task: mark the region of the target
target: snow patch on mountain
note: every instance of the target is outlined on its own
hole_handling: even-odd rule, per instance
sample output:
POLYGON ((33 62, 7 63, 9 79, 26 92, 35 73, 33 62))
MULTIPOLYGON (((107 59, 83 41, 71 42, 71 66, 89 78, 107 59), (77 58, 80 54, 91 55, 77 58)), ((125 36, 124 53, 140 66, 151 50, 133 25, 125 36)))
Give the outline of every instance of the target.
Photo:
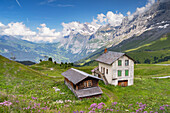
POLYGON ((159 26, 157 27, 163 29, 161 28, 166 28, 170 25, 168 24, 163 25, 165 26, 159 26))

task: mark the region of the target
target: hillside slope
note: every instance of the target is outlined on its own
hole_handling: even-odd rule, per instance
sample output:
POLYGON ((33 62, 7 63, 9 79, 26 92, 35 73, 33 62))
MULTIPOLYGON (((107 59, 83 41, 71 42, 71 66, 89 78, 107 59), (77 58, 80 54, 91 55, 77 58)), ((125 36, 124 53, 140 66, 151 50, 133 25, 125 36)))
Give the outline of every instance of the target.
POLYGON ((161 36, 163 37, 159 39, 150 43, 145 44, 136 48, 130 49, 125 51, 128 55, 132 57, 139 63, 155 63, 162 62, 170 60, 170 34, 165 34, 167 35, 161 36))
MULTIPOLYGON (((146 41, 150 39, 149 38, 145 38, 146 35, 144 33, 142 36, 138 37, 133 37, 130 39, 124 41, 118 45, 113 47, 108 48, 109 51, 125 52, 125 53, 133 58, 136 62, 141 63, 156 63, 166 61, 170 59, 170 44, 169 46, 170 40, 170 33, 163 35, 159 38, 153 41, 146 41)), ((87 57, 86 58, 81 60, 77 62, 76 63, 76 64, 81 66, 86 65, 98 65, 93 60, 97 58, 99 56, 104 52, 104 48, 102 48, 97 51, 91 54, 87 57)))
POLYGON ((11 105, 10 109, 6 108, 3 109, 3 106, 0 105, 0 112, 7 112, 5 111, 14 112, 26 112, 30 112, 30 110, 33 112, 38 112, 38 110, 40 110, 45 111, 41 108, 48 108, 52 105, 49 105, 43 104, 48 102, 52 103, 61 98, 67 99, 71 99, 75 100, 75 98, 72 92, 65 86, 63 82, 52 77, 48 76, 45 74, 37 70, 32 69, 19 63, 10 60, 0 55, 0 103, 6 101, 12 102, 12 107, 11 105), (61 89, 61 92, 64 91, 65 95, 60 95, 60 92, 55 92, 54 88, 52 87, 56 87, 57 85, 57 88, 61 89), (42 103, 39 106, 38 103, 42 103), (35 107, 33 108, 31 110, 31 107, 35 107), (25 109, 28 108, 27 110, 25 109))

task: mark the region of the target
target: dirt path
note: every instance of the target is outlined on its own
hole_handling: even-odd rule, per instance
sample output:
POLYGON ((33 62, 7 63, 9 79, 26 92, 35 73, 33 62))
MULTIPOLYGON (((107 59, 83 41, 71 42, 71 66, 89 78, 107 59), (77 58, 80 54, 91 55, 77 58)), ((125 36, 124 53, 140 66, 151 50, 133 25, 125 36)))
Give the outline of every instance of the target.
POLYGON ((115 96, 113 92, 103 87, 101 87, 102 91, 107 95, 109 96, 109 102, 114 102, 118 100, 118 97, 116 95, 115 96))

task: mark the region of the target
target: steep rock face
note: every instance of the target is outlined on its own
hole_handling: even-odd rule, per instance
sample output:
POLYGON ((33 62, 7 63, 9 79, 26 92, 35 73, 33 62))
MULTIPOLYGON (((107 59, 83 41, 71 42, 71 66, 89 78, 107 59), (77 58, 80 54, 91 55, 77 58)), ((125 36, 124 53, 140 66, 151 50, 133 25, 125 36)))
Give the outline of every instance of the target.
MULTIPOLYGON (((159 2, 159 1, 152 6, 149 10, 139 15, 135 15, 133 19, 131 20, 128 19, 128 17, 125 18, 120 26, 116 29, 115 28, 114 34, 112 30, 111 32, 113 33, 112 40, 111 38, 112 46, 114 46, 118 44, 124 40, 125 40, 134 36, 139 36, 143 33, 147 31, 155 29, 157 32, 161 32, 163 28, 163 31, 168 31, 170 22, 170 1, 168 0, 164 0, 159 2)), ((112 34, 110 32, 110 38, 112 34)))
MULTIPOLYGON (((112 27, 111 25, 107 25, 101 26, 98 30, 90 29, 88 25, 84 25, 86 26, 83 30, 89 32, 83 33, 78 33, 76 34, 72 33, 66 38, 65 39, 61 45, 65 47, 66 49, 70 50, 71 53, 76 54, 80 54, 84 51, 84 54, 89 54, 104 46, 115 46, 122 42, 123 41, 130 38, 134 36, 139 36, 143 33, 150 30, 158 32, 167 33, 169 29, 170 19, 170 0, 160 0, 156 2, 158 3, 153 4, 152 7, 143 13, 138 15, 133 15, 133 19, 129 19, 128 17, 124 18, 124 19, 121 25, 116 27, 112 27)), ((155 39, 159 37, 154 37, 155 39)))

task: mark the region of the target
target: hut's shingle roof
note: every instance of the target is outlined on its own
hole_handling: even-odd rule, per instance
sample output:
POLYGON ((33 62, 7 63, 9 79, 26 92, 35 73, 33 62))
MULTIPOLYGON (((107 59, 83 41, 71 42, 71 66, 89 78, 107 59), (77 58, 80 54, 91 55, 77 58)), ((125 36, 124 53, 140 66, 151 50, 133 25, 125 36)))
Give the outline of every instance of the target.
POLYGON ((90 77, 101 80, 101 79, 92 75, 86 73, 82 71, 72 68, 62 73, 62 75, 74 84, 76 84, 88 77, 90 77))
POLYGON ((111 65, 111 64, 117 60, 119 58, 124 55, 125 55, 125 53, 117 52, 107 51, 109 52, 104 53, 96 59, 95 60, 99 62, 100 62, 111 65))
POLYGON ((101 89, 99 88, 101 87, 90 87, 92 88, 88 88, 79 90, 75 90, 75 92, 78 97, 78 98, 90 96, 102 94, 103 93, 101 89))

